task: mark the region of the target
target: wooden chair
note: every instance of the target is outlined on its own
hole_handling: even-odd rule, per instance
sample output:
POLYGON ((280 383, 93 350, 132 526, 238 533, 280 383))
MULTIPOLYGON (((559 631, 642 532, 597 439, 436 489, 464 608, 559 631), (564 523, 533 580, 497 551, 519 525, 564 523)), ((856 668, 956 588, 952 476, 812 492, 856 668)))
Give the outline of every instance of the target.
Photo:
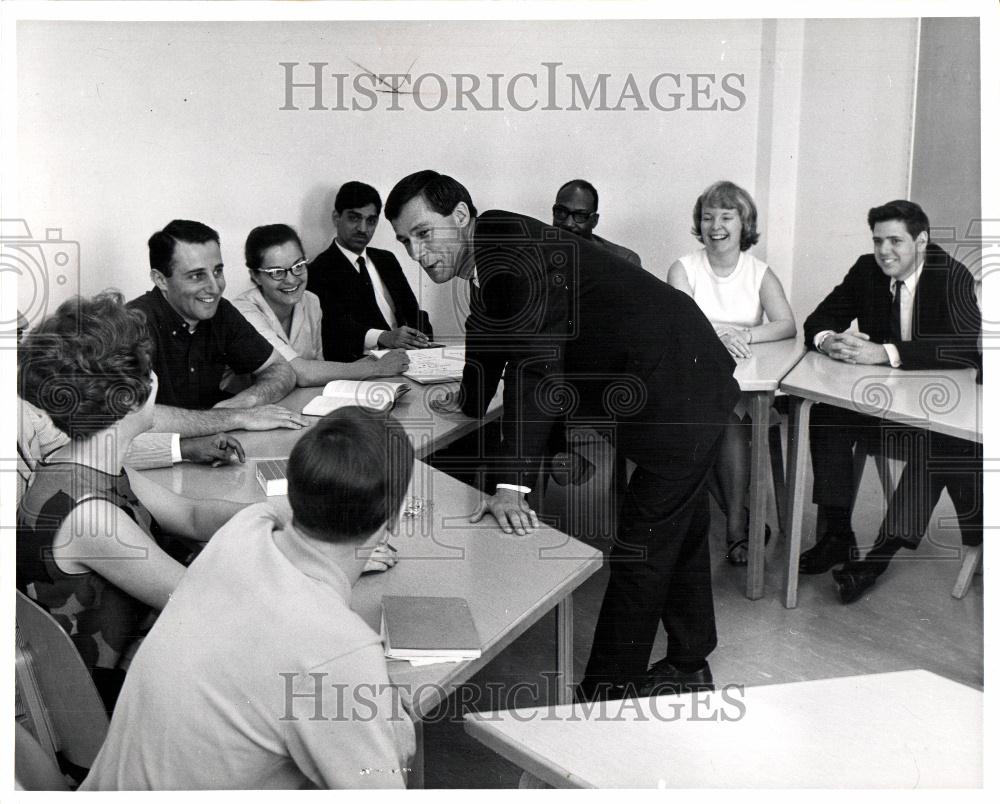
POLYGON ((16 591, 15 681, 28 720, 41 748, 52 761, 58 763, 60 759, 84 769, 90 768, 105 738, 109 723, 105 708, 83 661, 68 635, 51 615, 20 591, 16 591))
POLYGON ((15 721, 15 783, 18 789, 30 791, 66 791, 70 789, 65 778, 60 771, 53 757, 44 750, 32 734, 21 724, 15 721))

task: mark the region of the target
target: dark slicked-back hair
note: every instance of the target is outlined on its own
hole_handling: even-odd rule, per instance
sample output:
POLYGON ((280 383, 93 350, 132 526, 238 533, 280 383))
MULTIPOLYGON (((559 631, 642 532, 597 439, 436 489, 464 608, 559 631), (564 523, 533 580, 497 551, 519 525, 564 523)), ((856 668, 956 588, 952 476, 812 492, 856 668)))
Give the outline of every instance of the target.
POLYGON ((561 186, 557 192, 557 198, 566 188, 578 188, 587 192, 592 196, 594 205, 594 212, 597 212, 599 207, 599 197, 596 188, 589 182, 583 179, 574 179, 561 186))
POLYGON ((898 220, 904 223, 910 236, 914 239, 922 232, 930 230, 928 217, 919 204, 906 200, 894 200, 880 206, 875 207, 869 210, 867 219, 869 228, 873 229, 875 224, 893 220, 898 220))
POLYGON ((335 211, 339 214, 348 209, 360 209, 372 203, 376 209, 376 215, 380 213, 382 208, 382 202, 378 192, 374 187, 357 181, 349 181, 341 186, 335 199, 335 211))
POLYGON ((408 437, 397 421, 390 416, 372 413, 359 407, 346 407, 333 412, 308 429, 292 450, 288 464, 288 496, 295 522, 315 537, 331 542, 361 542, 377 531, 383 524, 398 515, 409 484, 414 462, 414 453, 408 437))
POLYGON ((305 255, 300 238, 293 228, 285 224, 278 223, 256 227, 248 234, 244 250, 246 266, 253 271, 261 267, 264 252, 269 248, 290 242, 294 242, 305 255))
POLYGON ((148 240, 150 268, 161 272, 166 277, 172 276, 172 261, 176 242, 183 242, 193 244, 200 244, 211 242, 221 243, 218 232, 202 223, 195 221, 176 219, 168 224, 164 229, 153 234, 148 240))
POLYGON ((59 430, 74 439, 86 438, 107 428, 147 401, 151 392, 151 341, 147 332, 145 315, 139 310, 126 307, 122 295, 115 291, 106 291, 90 299, 75 297, 62 303, 55 312, 24 337, 18 352, 18 389, 22 398, 46 412, 59 430))
POLYGON ((693 225, 692 232, 699 242, 705 243, 701 233, 701 216, 705 208, 734 209, 738 212, 741 222, 740 250, 745 251, 758 242, 760 237, 757 227, 757 209, 752 197, 746 190, 729 181, 717 181, 708 187, 698 198, 693 210, 693 225))
POLYGON ((474 218, 478 214, 469 192, 464 186, 452 177, 429 170, 423 170, 405 177, 394 186, 386 201, 385 212, 386 219, 392 221, 398 217, 404 205, 417 196, 422 196, 429 207, 438 214, 446 216, 452 213, 459 202, 464 202, 474 218))

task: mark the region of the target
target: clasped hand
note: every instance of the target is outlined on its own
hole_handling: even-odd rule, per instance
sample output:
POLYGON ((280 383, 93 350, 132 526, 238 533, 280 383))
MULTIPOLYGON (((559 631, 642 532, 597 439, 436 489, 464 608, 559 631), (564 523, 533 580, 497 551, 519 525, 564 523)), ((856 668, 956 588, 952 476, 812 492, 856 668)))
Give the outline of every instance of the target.
POLYGON ((823 342, 821 351, 835 360, 854 364, 873 365, 885 364, 889 362, 889 357, 887 351, 882 345, 871 342, 869 337, 866 333, 845 331, 828 335, 823 342))
POLYGON ((496 494, 487 497, 482 501, 477 509, 470 517, 469 522, 474 523, 478 522, 488 513, 492 514, 503 531, 508 534, 515 532, 521 536, 526 535, 527 531, 539 527, 539 521, 536 512, 529 507, 524 494, 510 489, 497 489, 496 494))
POLYGON ((732 356, 739 358, 746 358, 752 355, 749 338, 745 331, 737 328, 725 325, 715 326, 716 333, 723 344, 732 356))

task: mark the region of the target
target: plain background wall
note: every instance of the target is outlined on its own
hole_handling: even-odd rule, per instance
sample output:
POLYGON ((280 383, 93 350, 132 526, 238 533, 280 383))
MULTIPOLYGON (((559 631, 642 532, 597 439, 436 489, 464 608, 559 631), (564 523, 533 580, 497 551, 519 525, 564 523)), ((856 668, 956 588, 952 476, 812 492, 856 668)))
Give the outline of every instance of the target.
MULTIPOLYGON (((176 216, 201 220, 220 230, 231 298, 249 285, 240 248, 254 225, 282 220, 298 228, 310 257, 327 246, 333 234, 329 214, 337 187, 355 177, 377 186, 384 197, 396 179, 430 166, 466 182, 479 208, 505 207, 548 220, 557 187, 575 176, 591 179, 601 193, 599 233, 638 250, 650 270, 664 278, 670 262, 699 245, 689 233, 691 208, 700 190, 722 176, 755 187, 761 21, 661 21, 588 23, 219 23, 175 24, 23 23, 18 27, 20 210, 35 231, 57 226, 81 244, 81 290, 88 294, 114 284, 131 297, 149 287, 146 238, 176 216), (283 61, 301 62, 295 80, 311 78, 310 61, 330 62, 328 72, 357 72, 352 60, 375 72, 452 73, 543 73, 542 62, 562 62, 561 73, 610 73, 611 106, 629 72, 644 90, 658 73, 744 73, 747 104, 739 111, 422 111, 407 103, 405 111, 310 111, 312 92, 297 92, 298 111, 278 111, 284 100, 283 61)), ((395 250, 439 333, 460 331, 452 294, 465 288, 438 288, 417 273, 383 219, 372 245, 395 250)))
MULTIPOLYGON (((329 212, 340 183, 356 177, 386 192, 405 173, 431 166, 465 181, 480 208, 502 207, 547 219, 557 186, 569 178, 588 177, 601 192, 599 233, 639 251, 648 270, 663 278, 671 261, 699 246, 689 232, 691 206, 709 182, 726 177, 746 186, 760 202, 763 238, 753 253, 771 262, 787 291, 799 323, 871 243, 864 217, 869 206, 907 194, 912 140, 934 154, 929 186, 959 163, 973 176, 979 176, 978 140, 953 137, 946 153, 941 142, 948 128, 924 125, 966 102, 954 83, 975 92, 962 77, 944 81, 951 53, 962 52, 966 71, 976 66, 967 48, 968 25, 954 21, 934 29, 935 66, 921 62, 919 91, 915 93, 918 35, 917 19, 539 22, 114 23, 26 22, 18 24, 19 212, 39 240, 50 226, 81 245, 79 289, 88 294, 113 285, 131 298, 149 287, 146 238, 175 216, 201 219, 221 231, 230 298, 249 286, 240 251, 247 232, 255 225, 283 220, 300 230, 309 257, 326 247, 333 235, 329 212), (328 62, 327 72, 357 73, 354 62, 377 72, 543 74, 542 62, 561 62, 560 75, 610 73, 611 104, 629 72, 644 90, 656 73, 743 73, 747 103, 738 111, 511 111, 456 111, 388 110, 386 100, 371 112, 309 111, 311 91, 297 90, 298 111, 284 111, 283 61, 300 62, 295 80, 306 80, 310 61, 328 62)), ((466 309, 464 286, 437 288, 411 264, 383 219, 372 245, 394 250, 440 334, 458 334, 466 309)), ((951 194, 978 208, 978 184, 951 182, 951 194)), ((914 169, 914 194, 926 194, 930 211, 937 209, 920 170, 914 169)), ((73 281, 52 290, 56 301, 76 288, 73 281)), ((567 80, 560 84, 562 106, 568 104, 567 80)), ((33 289, 22 281, 21 299, 33 289)))

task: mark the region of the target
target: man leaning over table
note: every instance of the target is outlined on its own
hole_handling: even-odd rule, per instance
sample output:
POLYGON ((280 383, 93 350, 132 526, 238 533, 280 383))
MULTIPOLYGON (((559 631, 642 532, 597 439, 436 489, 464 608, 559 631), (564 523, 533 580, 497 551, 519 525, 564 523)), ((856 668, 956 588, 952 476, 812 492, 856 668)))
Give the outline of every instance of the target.
POLYGON ((539 523, 527 501, 555 427, 609 419, 615 423, 616 446, 638 465, 628 482, 618 539, 612 547, 610 580, 598 620, 587 673, 576 695, 583 699, 615 697, 666 687, 690 692, 713 686, 707 657, 717 644, 708 547, 707 474, 715 462, 724 424, 739 395, 732 359, 693 300, 637 266, 593 244, 525 216, 495 209, 478 214, 468 190, 453 178, 427 170, 405 177, 390 192, 385 211, 398 239, 436 284, 461 279, 470 281, 471 307, 466 324, 466 364, 460 391, 431 406, 439 412, 483 417, 503 375, 503 438, 494 465, 495 493, 487 494, 473 521, 490 512, 505 533, 525 534, 539 523), (668 635, 667 657, 646 668, 661 621, 668 635))
POLYGON ((285 360, 222 295, 226 286, 218 233, 203 223, 176 219, 148 239, 151 278, 156 287, 128 303, 146 314, 149 333, 154 345, 153 365, 159 381, 154 430, 189 436, 236 429, 265 430, 278 428, 299 429, 307 423, 302 417, 275 403, 295 388, 295 373, 285 360), (227 365, 237 374, 253 374, 251 386, 233 394, 220 387, 227 365))
MULTIPOLYGON (((900 548, 916 549, 943 489, 947 489, 955 506, 964 545, 980 544, 982 536, 981 446, 958 438, 906 427, 832 405, 815 405, 810 422, 810 444, 814 474, 813 500, 827 525, 816 544, 800 556, 800 573, 821 574, 840 564, 844 565, 833 573, 842 603, 854 602, 873 586, 900 548), (872 550, 860 561, 851 522, 853 499, 853 446, 874 431, 884 440, 893 432, 907 448, 907 461, 872 550)), ((884 365, 903 370, 980 368, 982 359, 977 348, 981 317, 974 293, 974 279, 966 267, 929 240, 929 220, 920 206, 910 201, 898 200, 870 209, 867 222, 872 233, 873 253, 860 256, 843 280, 804 322, 805 345, 835 360, 862 365, 884 365)))

